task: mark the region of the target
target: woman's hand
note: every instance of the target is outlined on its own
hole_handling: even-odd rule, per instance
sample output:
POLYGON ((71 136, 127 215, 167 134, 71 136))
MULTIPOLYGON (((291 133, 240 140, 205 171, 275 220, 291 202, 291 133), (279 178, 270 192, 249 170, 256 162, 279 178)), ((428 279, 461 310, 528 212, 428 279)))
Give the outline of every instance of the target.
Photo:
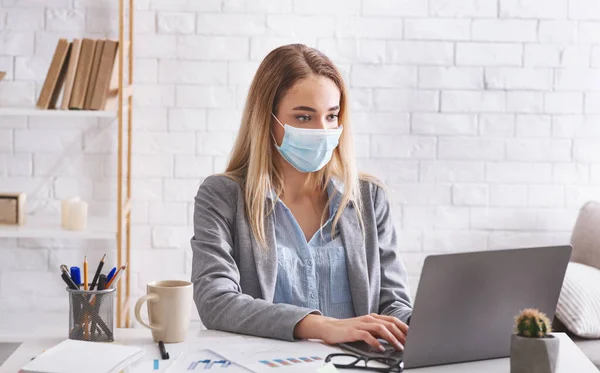
POLYGON ((387 341, 391 344, 398 350, 402 350, 405 342, 408 329, 407 325, 395 317, 375 314, 368 315, 347 319, 335 319, 317 315, 308 315, 296 325, 294 333, 296 338, 305 339, 320 339, 329 344, 336 344, 345 342, 364 341, 374 348, 384 351, 385 349, 376 338, 381 338, 387 341))

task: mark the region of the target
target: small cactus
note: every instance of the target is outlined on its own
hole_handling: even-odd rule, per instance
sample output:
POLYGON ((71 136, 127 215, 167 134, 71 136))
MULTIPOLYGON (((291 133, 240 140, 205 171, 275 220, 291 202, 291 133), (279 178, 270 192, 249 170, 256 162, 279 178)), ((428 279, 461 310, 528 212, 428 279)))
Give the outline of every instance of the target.
POLYGON ((531 338, 542 338, 546 337, 548 333, 551 333, 551 322, 545 314, 536 309, 523 309, 515 319, 515 331, 519 336, 531 338))

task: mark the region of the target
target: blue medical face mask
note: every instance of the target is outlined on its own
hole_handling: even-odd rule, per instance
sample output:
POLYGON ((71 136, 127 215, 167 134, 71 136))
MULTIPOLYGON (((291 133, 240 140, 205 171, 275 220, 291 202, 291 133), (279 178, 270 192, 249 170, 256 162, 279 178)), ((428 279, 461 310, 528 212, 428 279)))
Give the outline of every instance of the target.
POLYGON ((277 149, 284 159, 299 171, 304 173, 317 171, 324 167, 331 159, 333 152, 338 145, 343 128, 342 125, 334 129, 310 129, 293 127, 287 124, 283 125, 272 112, 273 116, 284 129, 284 136, 281 146, 275 145, 277 149))

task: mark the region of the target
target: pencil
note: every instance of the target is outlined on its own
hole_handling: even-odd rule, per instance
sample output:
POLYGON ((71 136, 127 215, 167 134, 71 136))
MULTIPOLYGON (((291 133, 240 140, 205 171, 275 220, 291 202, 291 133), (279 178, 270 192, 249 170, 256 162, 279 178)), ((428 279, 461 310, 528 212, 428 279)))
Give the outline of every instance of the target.
POLYGON ((106 256, 106 254, 104 254, 98 266, 91 284, 90 289, 91 290, 93 291, 95 288, 104 264, 106 256))
POLYGON ((84 286, 84 290, 89 290, 88 281, 88 267, 87 256, 85 256, 84 259, 83 268, 84 286))
POLYGON ((107 289, 109 289, 113 287, 113 283, 115 288, 120 278, 125 271, 127 267, 127 264, 126 264, 121 267, 120 267, 112 278, 106 286, 107 289))
MULTIPOLYGON (((84 289, 85 291, 89 290, 88 281, 88 267, 87 256, 84 256, 83 271, 84 285, 84 289)), ((84 313, 84 339, 89 339, 88 322, 87 317, 88 319, 88 317, 87 313, 84 313)))

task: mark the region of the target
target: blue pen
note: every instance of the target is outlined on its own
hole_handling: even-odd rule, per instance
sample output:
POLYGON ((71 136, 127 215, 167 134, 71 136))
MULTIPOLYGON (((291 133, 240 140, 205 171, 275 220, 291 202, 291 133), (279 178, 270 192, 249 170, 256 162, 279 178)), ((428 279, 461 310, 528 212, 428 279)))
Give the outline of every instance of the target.
POLYGON ((106 280, 107 283, 110 282, 110 281, 114 275, 117 269, 115 266, 108 274, 106 280))
POLYGON ((80 268, 76 266, 74 266, 70 268, 70 274, 71 278, 73 281, 77 286, 81 285, 81 275, 80 268))

